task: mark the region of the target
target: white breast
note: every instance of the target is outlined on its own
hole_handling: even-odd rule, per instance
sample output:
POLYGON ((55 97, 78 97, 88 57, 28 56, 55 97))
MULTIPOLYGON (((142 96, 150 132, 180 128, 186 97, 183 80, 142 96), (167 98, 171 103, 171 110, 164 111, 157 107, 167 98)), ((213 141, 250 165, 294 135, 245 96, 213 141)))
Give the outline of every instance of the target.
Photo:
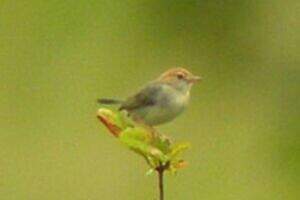
POLYGON ((158 100, 160 103, 148 109, 147 113, 144 117, 144 119, 146 123, 151 125, 155 125, 163 123, 170 121, 179 115, 184 110, 188 103, 190 97, 189 92, 184 93, 177 91, 172 88, 168 87, 164 87, 162 91, 158 100))

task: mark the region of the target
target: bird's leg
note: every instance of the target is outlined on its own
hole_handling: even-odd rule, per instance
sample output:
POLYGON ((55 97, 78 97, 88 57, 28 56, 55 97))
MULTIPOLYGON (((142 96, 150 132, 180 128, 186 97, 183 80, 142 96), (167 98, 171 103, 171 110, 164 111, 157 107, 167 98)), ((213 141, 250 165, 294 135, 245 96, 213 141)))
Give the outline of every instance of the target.
POLYGON ((159 134, 153 126, 146 125, 146 127, 150 132, 153 138, 157 138, 159 134))

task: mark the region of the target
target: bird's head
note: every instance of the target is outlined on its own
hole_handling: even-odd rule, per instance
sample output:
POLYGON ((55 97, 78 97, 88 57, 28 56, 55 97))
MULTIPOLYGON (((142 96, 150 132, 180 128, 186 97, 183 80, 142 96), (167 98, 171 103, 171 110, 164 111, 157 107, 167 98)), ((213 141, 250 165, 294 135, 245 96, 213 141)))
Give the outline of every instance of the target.
POLYGON ((187 70, 183 68, 172 68, 163 73, 158 79, 159 82, 165 83, 170 85, 176 89, 183 92, 189 92, 190 88, 191 90, 192 85, 201 80, 201 77, 199 76, 194 75, 190 72, 187 70))

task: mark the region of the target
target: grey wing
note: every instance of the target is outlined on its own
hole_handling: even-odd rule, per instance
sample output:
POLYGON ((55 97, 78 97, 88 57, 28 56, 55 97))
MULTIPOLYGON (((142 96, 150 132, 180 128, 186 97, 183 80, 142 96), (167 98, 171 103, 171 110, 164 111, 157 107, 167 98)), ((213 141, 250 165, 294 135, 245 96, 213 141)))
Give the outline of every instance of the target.
POLYGON ((154 84, 150 84, 150 85, 144 88, 138 93, 131 97, 130 97, 121 105, 120 110, 122 110, 124 109, 129 111, 132 110, 147 106, 152 106, 156 104, 157 98, 157 93, 158 93, 160 89, 159 85, 154 84))

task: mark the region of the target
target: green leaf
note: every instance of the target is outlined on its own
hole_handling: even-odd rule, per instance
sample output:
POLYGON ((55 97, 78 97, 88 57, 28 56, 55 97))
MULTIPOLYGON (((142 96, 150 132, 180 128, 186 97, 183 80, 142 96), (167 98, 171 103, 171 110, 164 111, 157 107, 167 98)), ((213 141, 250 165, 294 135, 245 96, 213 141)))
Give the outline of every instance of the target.
POLYGON ((175 159, 176 158, 182 153, 189 148, 190 148, 190 144, 188 143, 179 143, 181 144, 174 145, 172 148, 170 153, 168 154, 171 160, 175 159))
POLYGON ((123 130, 124 130, 128 127, 134 127, 134 122, 126 115, 128 115, 127 112, 118 112, 115 116, 114 120, 115 120, 116 125, 122 129, 123 130))
POLYGON ((165 154, 169 153, 171 150, 171 143, 169 139, 163 135, 159 134, 153 139, 152 144, 152 145, 159 149, 165 154))
POLYGON ((157 161, 165 162, 169 159, 168 158, 161 150, 150 144, 150 140, 151 138, 146 130, 145 130, 141 128, 128 128, 119 136, 120 140, 130 148, 136 152, 142 155, 148 159, 149 155, 153 160, 154 158, 154 162, 159 162, 157 161))
POLYGON ((130 140, 130 139, 134 140, 143 141, 149 143, 151 139, 151 135, 143 128, 139 127, 133 127, 135 128, 127 127, 121 134, 121 135, 120 139, 123 140, 130 140))
POLYGON ((151 168, 146 172, 146 176, 148 176, 152 175, 155 171, 155 169, 151 168))

